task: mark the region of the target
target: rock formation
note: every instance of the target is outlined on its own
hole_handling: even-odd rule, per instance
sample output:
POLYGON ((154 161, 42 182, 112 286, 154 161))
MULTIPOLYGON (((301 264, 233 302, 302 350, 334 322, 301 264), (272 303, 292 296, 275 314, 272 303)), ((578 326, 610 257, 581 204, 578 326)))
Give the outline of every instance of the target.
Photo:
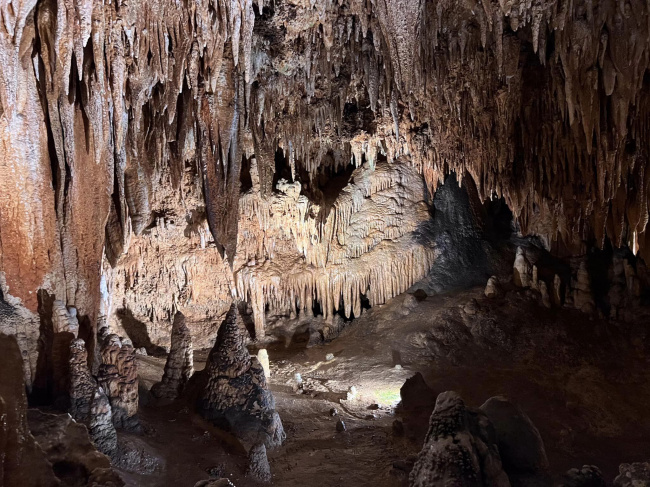
POLYGON ((256 443, 251 449, 249 453, 249 463, 247 471, 247 475, 260 482, 271 482, 272 477, 266 453, 266 448, 263 443, 256 443))
MULTIPOLYGON (((233 325, 232 299, 249 303, 257 341, 266 341, 270 316, 307 317, 322 313, 324 326, 311 328, 314 345, 339 334, 343 315, 348 320, 401 294, 430 274, 458 237, 473 241, 463 256, 484 250, 476 235, 489 228, 487 206, 502 201, 515 221, 508 230, 517 234, 513 279, 518 295, 538 295, 545 306, 568 307, 622 321, 635 314, 627 309, 645 301, 649 280, 643 261, 650 259, 650 167, 650 3, 639 0, 564 1, 346 0, 196 0, 192 2, 0 0, 0 332, 15 335, 24 367, 19 370, 29 390, 46 404, 70 405, 72 414, 101 432, 109 415, 116 426, 129 429, 137 426, 138 384, 134 346, 151 351, 170 346, 167 375, 153 393, 174 398, 189 374, 187 345, 174 345, 172 315, 181 309, 187 320, 182 342, 209 349, 224 315, 227 319, 208 364, 209 385, 201 402, 203 414, 238 431, 254 417, 255 443, 279 444, 284 434, 258 360, 250 357, 233 325), (481 231, 461 225, 452 233, 431 223, 442 212, 432 202, 452 175, 470 194, 468 210, 481 221, 481 231), (526 237, 566 266, 546 267, 522 244, 526 237), (611 272, 593 265, 594 254, 613 254, 611 272)), ((463 258, 454 263, 482 282, 495 272, 478 273, 463 258)), ((474 328, 490 339, 491 324, 477 320, 474 328)), ((416 309, 409 304, 396 310, 404 317, 416 309)), ((465 314, 476 316, 477 306, 463 307, 465 314)), ((11 426, 25 433, 21 420, 11 426)))
POLYGON ((231 432, 249 446, 261 443, 268 447, 278 446, 284 441, 285 435, 279 415, 275 410, 275 400, 268 389, 263 368, 255 356, 251 357, 245 345, 244 337, 237 322, 237 306, 233 304, 220 328, 218 337, 208 359, 206 367, 207 383, 198 401, 197 407, 202 416, 224 430, 231 432))
POLYGON ((51 464, 59 467, 58 473, 68 485, 81 485, 115 487, 120 487, 125 484, 122 480, 111 468, 110 458, 96 450, 88 435, 86 428, 72 420, 69 416, 43 413, 37 410, 29 410, 28 415, 30 430, 51 464), (78 479, 69 478, 74 473, 78 475, 78 479), (68 472, 60 470, 66 466, 69 470, 68 472))
POLYGON ((88 358, 85 343, 82 339, 74 339, 70 345, 70 374, 69 378, 70 384, 70 413, 73 419, 79 422, 87 421, 89 417, 91 408, 98 388, 97 382, 92 375, 88 366, 88 358))
POLYGON ((479 408, 487 417, 494 428, 496 434, 498 447, 504 469, 511 475, 519 473, 531 473, 536 474, 543 473, 549 468, 543 441, 537 429, 527 415, 518 407, 503 397, 491 397, 479 408))
POLYGON ((513 267, 513 281, 516 286, 525 288, 530 287, 533 281, 531 264, 526 257, 524 251, 520 246, 517 249, 515 261, 513 267))
POLYGON ((0 334, 0 357, 2 357, 2 367, 0 367, 0 410, 3 420, 0 424, 0 485, 7 487, 37 486, 54 487, 59 485, 59 481, 55 476, 43 452, 37 445, 28 428, 26 412, 27 402, 23 380, 22 365, 23 361, 18 346, 14 337, 0 334))
POLYGON ((101 363, 97 377, 99 384, 109 399, 112 412, 113 425, 118 428, 133 429, 138 427, 137 413, 138 409, 138 379, 134 348, 128 339, 122 339, 117 335, 108 333, 104 327, 103 333, 100 337, 101 343, 101 363))
POLYGON ((164 374, 161 381, 152 387, 151 391, 154 396, 159 398, 176 399, 193 373, 193 357, 192 338, 189 330, 185 323, 185 318, 181 312, 177 312, 174 318, 171 341, 171 348, 165 365, 164 374))
POLYGON ((614 480, 614 487, 637 487, 650 485, 650 462, 636 462, 638 463, 625 464, 621 464, 619 468, 619 475, 614 480))
POLYGON ((489 298, 498 297, 501 293, 500 286, 498 280, 495 276, 491 276, 488 280, 484 291, 484 295, 489 298))
POLYGON ((453 392, 446 392, 438 395, 423 448, 411 472, 409 486, 414 487, 427 487, 433 485, 494 486, 510 487, 510 483, 506 474, 502 469, 496 435, 489 421, 483 413, 468 410, 459 395, 453 392))
POLYGON ((585 465, 581 468, 573 468, 566 472, 559 487, 605 487, 607 484, 599 468, 592 465, 585 465))
POLYGON ((96 379, 90 372, 87 361, 87 354, 84 341, 80 339, 75 339, 70 346, 70 415, 76 421, 86 425, 91 439, 97 449, 110 457, 114 456, 117 450, 117 435, 113 423, 111 406, 108 398, 96 379))

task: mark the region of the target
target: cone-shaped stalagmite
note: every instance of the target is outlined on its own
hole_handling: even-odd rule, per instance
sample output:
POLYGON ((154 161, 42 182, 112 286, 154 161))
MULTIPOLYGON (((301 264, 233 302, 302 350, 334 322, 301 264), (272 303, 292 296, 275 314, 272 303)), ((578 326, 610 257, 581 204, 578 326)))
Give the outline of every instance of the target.
POLYGON ((174 318, 174 322, 172 327, 171 344, 170 352, 165 365, 164 374, 161 381, 153 386, 151 391, 154 396, 160 398, 174 399, 178 396, 193 373, 193 351, 191 335, 185 321, 185 317, 181 312, 177 312, 174 318))
POLYGON ((233 304, 220 328, 216 342, 210 354, 206 367, 207 383, 198 401, 198 408, 201 415, 219 427, 231 432, 250 446, 261 442, 268 447, 278 446, 284 441, 285 435, 279 415, 275 410, 275 401, 267 386, 264 370, 256 357, 251 357, 245 345, 245 340, 237 319, 237 306, 233 304))

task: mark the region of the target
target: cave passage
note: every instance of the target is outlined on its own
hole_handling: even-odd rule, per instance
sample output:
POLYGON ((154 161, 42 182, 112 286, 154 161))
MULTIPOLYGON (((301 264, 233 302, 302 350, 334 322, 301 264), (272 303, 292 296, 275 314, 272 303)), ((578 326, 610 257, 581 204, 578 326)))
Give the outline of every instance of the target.
POLYGON ((199 0, 195 2, 0 0, 0 483, 0 487, 158 487, 361 486, 638 487, 650 485, 649 259, 650 183, 650 3, 637 0, 558 1, 350 0, 327 1, 199 0))

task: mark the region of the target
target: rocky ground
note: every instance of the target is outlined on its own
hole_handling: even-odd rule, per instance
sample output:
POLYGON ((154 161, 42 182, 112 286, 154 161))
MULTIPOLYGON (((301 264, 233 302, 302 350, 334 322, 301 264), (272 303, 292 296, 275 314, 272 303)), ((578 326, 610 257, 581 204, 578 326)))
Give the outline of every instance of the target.
MULTIPOLYGON (((650 397, 647 340, 642 326, 602 321, 573 310, 543 308, 538 292, 508 288, 504 297, 486 298, 481 287, 465 291, 429 297, 407 295, 365 312, 360 318, 347 324, 338 338, 324 344, 315 344, 314 332, 289 320, 276 323, 271 343, 267 344, 271 370, 270 382, 288 438, 282 447, 268 451, 274 486, 405 485, 415 455, 420 451, 437 393, 456 390, 470 407, 477 407, 494 395, 505 395, 525 411, 540 431, 549 461, 551 478, 558 479, 570 468, 596 464, 611 483, 621 463, 647 460, 650 443, 650 421, 645 413, 650 397), (402 384, 419 371, 430 388, 415 389, 414 400, 398 406, 402 384)), ((192 485, 212 474, 226 476, 237 486, 257 485, 245 475, 247 460, 244 452, 235 442, 224 448, 224 439, 180 401, 159 408, 151 402, 142 407, 140 415, 145 428, 145 441, 156 449, 167 469, 147 476, 128 476, 131 485, 192 485)), ((143 391, 161 378, 165 359, 138 357, 143 403, 148 400, 143 391)), ((200 371, 207 354, 196 353, 195 366, 200 371)))

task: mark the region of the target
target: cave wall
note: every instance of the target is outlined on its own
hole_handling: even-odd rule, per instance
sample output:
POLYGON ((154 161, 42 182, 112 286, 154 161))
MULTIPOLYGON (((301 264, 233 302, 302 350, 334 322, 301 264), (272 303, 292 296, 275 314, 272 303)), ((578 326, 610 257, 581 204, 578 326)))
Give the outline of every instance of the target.
POLYGON ((524 234, 536 234, 558 255, 584 254, 587 244, 603 245, 606 235, 616 247, 626 245, 646 257, 648 124, 650 18, 646 1, 500 1, 398 0, 284 1, 114 2, 37 0, 1 2, 0 11, 0 279, 3 300, 26 317, 22 329, 38 319, 39 289, 59 298, 94 325, 101 318, 124 327, 120 310, 128 310, 128 319, 163 329, 178 308, 206 324, 225 311, 229 291, 249 300, 260 332, 264 307, 299 307, 314 299, 324 304, 327 314, 342 305, 346 315, 359 311, 360 292, 369 293, 371 301, 382 302, 417 281, 433 263, 435 250, 415 243, 425 201, 451 171, 472 179, 480 199, 503 196, 524 234), (359 171, 338 194, 322 182, 347 171, 359 171), (290 179, 278 180, 278 151, 290 179), (385 205, 386 221, 374 214, 373 204, 385 205))

